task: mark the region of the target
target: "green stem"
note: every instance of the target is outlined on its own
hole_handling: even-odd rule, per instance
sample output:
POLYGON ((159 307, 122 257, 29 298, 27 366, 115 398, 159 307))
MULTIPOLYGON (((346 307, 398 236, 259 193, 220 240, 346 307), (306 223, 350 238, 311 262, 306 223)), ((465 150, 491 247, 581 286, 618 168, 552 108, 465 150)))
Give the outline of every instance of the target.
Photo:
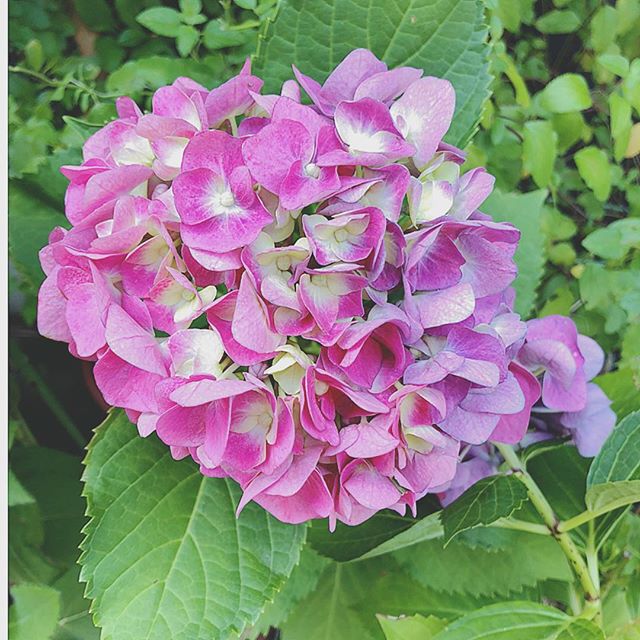
POLYGON ((43 400, 60 423, 74 441, 82 448, 86 445, 86 439, 77 427, 72 419, 44 379, 31 363, 27 357, 15 342, 11 341, 10 346, 10 355, 18 371, 26 381, 34 385, 43 400))
POLYGON ((551 534, 557 541, 579 580, 585 594, 586 603, 583 612, 584 617, 595 618, 598 614, 600 607, 599 587, 594 581, 590 571, 584 559, 569 534, 558 530, 559 522, 551 506, 533 478, 526 470, 512 447, 508 445, 496 443, 495 445, 515 475, 526 487, 531 501, 551 534))
MULTIPOLYGON (((588 533, 586 549, 586 557, 587 567, 593 583, 593 584, 600 595, 600 581, 598 559, 598 555, 596 543, 595 528, 595 524, 593 520, 590 520, 588 528, 588 533)), ((597 602, 597 607, 595 616, 595 620, 598 624, 602 624, 602 612, 601 597, 597 602)))
POLYGON ((511 518, 505 518, 495 521, 490 525, 493 527, 516 530, 531 533, 542 535, 550 535, 549 529, 544 525, 511 518))
POLYGON ((11 72, 22 74, 33 78, 48 86, 55 87, 62 87, 66 90, 68 88, 76 88, 88 93, 97 103, 98 99, 110 99, 118 97, 118 94, 113 94, 98 92, 94 88, 79 80, 72 78, 65 80, 52 79, 42 73, 20 66, 9 66, 8 69, 11 72))
POLYGON ((576 528, 588 522, 592 521, 597 517, 602 514, 598 512, 588 511, 588 510, 558 524, 558 530, 561 532, 567 532, 576 528))

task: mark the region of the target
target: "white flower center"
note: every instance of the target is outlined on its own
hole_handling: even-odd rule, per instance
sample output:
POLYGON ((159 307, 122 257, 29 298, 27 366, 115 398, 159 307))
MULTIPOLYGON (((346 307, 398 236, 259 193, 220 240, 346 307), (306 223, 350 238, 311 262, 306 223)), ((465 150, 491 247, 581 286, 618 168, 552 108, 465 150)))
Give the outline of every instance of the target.
POLYGON ((304 168, 304 172, 306 176, 316 179, 320 176, 320 167, 314 163, 307 163, 304 168))
POLYGON ((348 233, 345 229, 339 229, 335 232, 334 236, 337 242, 342 242, 346 240, 349 234, 348 233))
POLYGON ((231 207, 235 205, 235 200, 233 194, 229 191, 224 191, 220 196, 220 204, 224 207, 231 207))

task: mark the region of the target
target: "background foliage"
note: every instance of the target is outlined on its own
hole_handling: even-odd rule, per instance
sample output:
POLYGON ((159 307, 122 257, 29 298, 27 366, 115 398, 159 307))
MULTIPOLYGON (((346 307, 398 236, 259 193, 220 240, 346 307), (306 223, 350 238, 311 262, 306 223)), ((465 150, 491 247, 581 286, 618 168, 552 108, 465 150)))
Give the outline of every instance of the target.
MULTIPOLYGON (((596 338, 607 351, 606 372, 596 380, 612 398, 620 420, 640 407, 640 4, 639 0, 485 0, 352 0, 282 1, 276 20, 277 0, 9 0, 10 84, 9 106, 11 303, 10 536, 11 638, 27 640, 97 639, 76 562, 86 519, 80 484, 82 451, 105 410, 90 381, 90 369, 69 357, 64 348, 39 339, 34 329, 36 291, 43 278, 36 256, 54 225, 63 224, 64 181, 58 167, 79 162, 82 140, 114 115, 113 97, 126 93, 146 107, 152 90, 186 74, 210 88, 230 77, 250 54, 270 89, 276 90, 291 62, 321 77, 354 46, 368 46, 392 65, 409 64, 452 79, 459 93, 457 117, 448 141, 468 145, 468 168, 484 164, 496 177, 497 190, 483 209, 521 228, 519 311, 525 315, 571 314, 581 332, 596 338)), ((520 520, 534 522, 519 488, 500 484, 480 488, 491 496, 511 496, 492 513, 449 513, 443 524, 449 543, 443 548, 442 527, 432 502, 421 507, 420 520, 383 515, 356 529, 341 528, 330 538, 321 523, 303 531, 282 526, 255 509, 246 511, 237 525, 232 515, 235 494, 218 520, 221 545, 247 528, 260 533, 261 544, 244 561, 220 562, 210 549, 203 569, 194 572, 188 552, 207 550, 208 502, 221 487, 206 485, 201 502, 190 465, 166 462, 165 481, 183 486, 151 521, 142 501, 124 523, 115 498, 128 486, 118 468, 121 458, 107 458, 113 472, 100 475, 102 457, 131 440, 125 420, 114 414, 109 432, 93 441, 85 473, 90 522, 85 531, 84 578, 104 576, 87 589, 107 637, 168 637, 162 621, 188 629, 185 639, 242 633, 248 639, 280 629, 285 640, 399 638, 489 638, 517 623, 526 638, 603 638, 589 622, 569 617, 578 609, 571 571, 552 538, 500 528, 473 528, 515 512, 520 520), (154 618, 139 632, 119 591, 117 563, 143 562, 129 577, 132 597, 144 589, 154 618), (151 539, 119 552, 109 541, 142 524, 144 532, 161 529, 172 516, 176 521, 166 529, 166 554, 154 558, 151 539), (172 567, 158 604, 146 566, 161 567, 164 561, 172 567), (218 596, 207 611, 206 588, 219 595, 230 579, 237 579, 240 605, 218 596), (187 574, 196 588, 191 599, 180 580, 187 574)), ((634 640, 640 620, 640 527, 637 516, 618 508, 571 532, 578 546, 598 545, 607 638, 634 640)), ((626 505, 637 492, 638 472, 632 458, 612 466, 605 457, 592 467, 567 447, 530 451, 528 468, 563 521, 607 504, 626 505)), ((619 426, 611 452, 626 446, 637 458, 637 416, 619 426)), ((152 443, 135 440, 136 462, 135 477, 145 477, 144 465, 159 455, 152 443)), ((148 512, 164 492, 151 481, 148 512)), ((242 551, 227 546, 220 557, 242 551)))

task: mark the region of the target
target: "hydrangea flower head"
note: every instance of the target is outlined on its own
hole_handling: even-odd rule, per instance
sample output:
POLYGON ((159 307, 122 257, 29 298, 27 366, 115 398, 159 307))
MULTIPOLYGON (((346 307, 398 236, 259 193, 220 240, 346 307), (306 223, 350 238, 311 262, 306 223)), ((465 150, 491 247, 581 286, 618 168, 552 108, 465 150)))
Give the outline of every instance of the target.
POLYGON ((589 381, 602 366, 601 351, 566 318, 552 317, 524 323, 513 310, 517 230, 478 211, 494 184, 485 169, 463 170, 464 152, 443 142, 456 108, 452 84, 408 67, 390 69, 367 50, 355 50, 321 84, 297 70, 278 95, 261 94, 262 82, 246 63, 239 75, 211 91, 184 77, 156 91, 147 114, 126 97, 117 100, 118 118, 86 140, 82 165, 62 168, 67 179, 66 213, 72 229, 54 229, 40 259, 47 277, 39 293, 38 324, 41 334, 68 343, 72 355, 95 362, 94 377, 108 404, 125 409, 143 437, 155 432, 176 458, 191 457, 206 476, 232 478, 244 489, 239 509, 252 499, 283 521, 295 523, 319 517, 356 526, 382 509, 413 510, 425 493, 437 493, 445 504, 497 467, 491 442, 518 443, 528 430, 532 411, 546 418, 541 438, 555 429, 573 435, 582 453, 593 455, 612 426, 607 398, 589 381))

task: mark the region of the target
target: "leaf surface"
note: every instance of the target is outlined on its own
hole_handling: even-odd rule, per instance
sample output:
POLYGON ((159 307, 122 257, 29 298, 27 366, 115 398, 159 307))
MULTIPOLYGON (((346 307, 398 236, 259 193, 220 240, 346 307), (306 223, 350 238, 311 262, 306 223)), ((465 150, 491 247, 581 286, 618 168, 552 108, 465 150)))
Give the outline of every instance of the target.
POLYGON ((114 411, 98 429, 89 447, 84 478, 90 520, 83 545, 81 580, 87 581, 87 595, 92 598, 96 624, 103 628, 103 638, 111 640, 205 640, 226 638, 255 621, 266 603, 273 598, 298 561, 305 536, 305 527, 282 524, 255 504, 248 505, 237 520, 235 512, 240 496, 240 488, 230 480, 205 478, 191 460, 173 461, 167 448, 154 437, 142 440, 121 411, 114 411))
POLYGON ((283 0, 274 24, 268 29, 257 56, 256 73, 264 78, 266 92, 278 92, 283 82, 292 77, 291 64, 320 82, 324 81, 332 69, 352 50, 360 47, 369 49, 391 67, 410 66, 424 69, 426 74, 445 78, 451 81, 456 91, 456 112, 446 140, 452 144, 464 146, 475 129, 487 94, 490 78, 488 69, 486 35, 482 3, 475 0, 313 0, 283 0))

